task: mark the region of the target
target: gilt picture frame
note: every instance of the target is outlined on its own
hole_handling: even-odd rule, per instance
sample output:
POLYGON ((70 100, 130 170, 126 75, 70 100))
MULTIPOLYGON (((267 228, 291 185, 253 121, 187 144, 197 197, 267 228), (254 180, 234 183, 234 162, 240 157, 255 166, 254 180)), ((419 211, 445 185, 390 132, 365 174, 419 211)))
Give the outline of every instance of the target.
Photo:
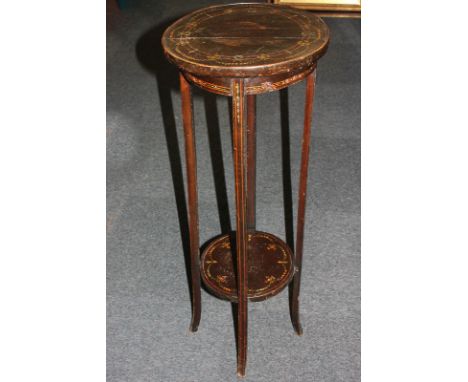
POLYGON ((361 9, 361 0, 270 0, 271 3, 290 6, 303 9, 310 10, 325 16, 338 17, 360 17, 361 9))

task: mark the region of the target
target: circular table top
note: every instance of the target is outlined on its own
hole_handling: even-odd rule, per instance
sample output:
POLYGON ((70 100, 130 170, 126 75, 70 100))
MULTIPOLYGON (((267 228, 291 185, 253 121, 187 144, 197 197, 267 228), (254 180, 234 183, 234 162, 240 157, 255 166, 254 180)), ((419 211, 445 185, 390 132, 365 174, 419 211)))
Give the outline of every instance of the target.
POLYGON ((255 77, 304 70, 308 68, 325 53, 329 40, 328 27, 320 18, 304 11, 278 5, 257 3, 255 4, 239 4, 212 6, 198 10, 180 19, 167 28, 162 37, 162 44, 167 57, 183 70, 202 76, 229 77, 255 77))

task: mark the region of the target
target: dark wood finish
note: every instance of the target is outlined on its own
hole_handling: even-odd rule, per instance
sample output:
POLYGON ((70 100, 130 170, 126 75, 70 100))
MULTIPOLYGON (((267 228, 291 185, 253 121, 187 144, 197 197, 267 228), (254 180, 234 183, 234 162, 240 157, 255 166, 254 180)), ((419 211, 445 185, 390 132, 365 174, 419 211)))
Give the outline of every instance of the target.
POLYGON ((238 335, 238 349, 237 372, 240 377, 245 375, 247 348, 247 293, 248 286, 247 275, 247 232, 246 209, 247 205, 246 194, 246 139, 245 116, 245 102, 244 83, 243 79, 232 79, 232 88, 233 100, 232 104, 234 164, 235 182, 236 216, 236 244, 237 266, 238 322, 237 337, 238 335))
POLYGON ((299 297, 303 250, 308 164, 316 62, 326 51, 329 40, 328 29, 321 19, 313 15, 296 9, 256 3, 213 6, 196 11, 178 20, 164 32, 162 43, 166 56, 179 67, 186 149, 189 214, 193 313, 191 331, 197 330, 201 315, 200 272, 206 287, 221 297, 237 303, 237 371, 239 376, 245 375, 247 357, 248 301, 259 301, 275 295, 290 283, 290 309, 293 326, 298 334, 302 333, 299 317, 299 297), (306 100, 299 191, 296 246, 294 255, 288 245, 273 235, 256 230, 255 212, 256 204, 256 95, 282 89, 298 82, 307 77, 306 100), (189 82, 210 92, 232 97, 233 140, 236 211, 236 232, 218 237, 209 244, 203 252, 200 265, 199 251, 195 143, 189 82))
MULTIPOLYGON (((244 78, 245 86, 245 93, 248 95, 253 95, 280 90, 303 80, 314 68, 315 64, 301 72, 295 73, 283 73, 272 75, 266 77, 248 78, 244 78)), ((190 73, 186 72, 186 76, 188 80, 202 89, 221 95, 228 96, 232 96, 230 82, 232 78, 216 77, 196 76, 190 73)))
POLYGON ((199 238, 198 215, 197 184, 196 157, 195 138, 193 126, 193 119, 192 102, 190 89, 190 85, 182 74, 180 74, 180 83, 182 103, 182 110, 184 131, 185 149, 187 173, 188 206, 189 218, 190 251, 191 265, 191 278, 192 308, 192 319, 190 329, 193 332, 197 331, 201 316, 201 295, 199 253, 199 238))
POLYGON ((302 269, 303 246, 304 240, 304 232, 305 214, 307 190, 307 184, 309 157, 311 134, 311 123, 313 108, 313 102, 315 86, 316 73, 315 71, 307 77, 304 125, 301 160, 300 176, 298 201, 297 224, 297 232, 295 248, 295 273, 293 281, 291 304, 291 317, 294 328, 298 335, 302 335, 303 332, 299 317, 299 303, 300 281, 302 269))
POLYGON ((329 38, 328 28, 320 18, 302 11, 286 7, 279 7, 269 4, 237 4, 214 6, 195 11, 172 24, 163 34, 162 43, 167 57, 183 70, 196 76, 239 77, 262 77, 283 73, 303 72, 325 53, 329 38))
POLYGON ((255 230, 256 222, 256 95, 248 95, 247 98, 247 195, 247 227, 249 231, 255 230))
MULTIPOLYGON (((247 237, 247 263, 248 297, 249 301, 262 301, 279 293, 288 285, 294 273, 293 258, 292 252, 288 245, 277 237, 269 233, 258 231, 249 231, 247 237)), ((231 244, 233 237, 226 234, 215 239, 205 249, 201 258, 201 273, 203 281, 210 291, 220 297, 234 302, 238 301, 237 283, 231 244)))

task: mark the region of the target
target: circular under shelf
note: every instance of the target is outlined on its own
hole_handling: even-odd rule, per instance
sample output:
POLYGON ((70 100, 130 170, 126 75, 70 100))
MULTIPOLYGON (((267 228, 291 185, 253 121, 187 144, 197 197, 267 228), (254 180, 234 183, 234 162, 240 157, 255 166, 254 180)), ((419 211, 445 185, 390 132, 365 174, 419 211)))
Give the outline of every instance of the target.
MULTIPOLYGON (((248 299, 252 301, 261 301, 277 294, 289 283, 294 273, 292 252, 288 245, 280 239, 271 234, 259 231, 248 232, 247 257, 247 269, 248 299)), ((237 291, 236 264, 233 260, 231 248, 235 248, 235 235, 226 234, 214 239, 203 252, 201 258, 201 276, 207 288, 219 297, 233 301, 237 301, 237 291)))

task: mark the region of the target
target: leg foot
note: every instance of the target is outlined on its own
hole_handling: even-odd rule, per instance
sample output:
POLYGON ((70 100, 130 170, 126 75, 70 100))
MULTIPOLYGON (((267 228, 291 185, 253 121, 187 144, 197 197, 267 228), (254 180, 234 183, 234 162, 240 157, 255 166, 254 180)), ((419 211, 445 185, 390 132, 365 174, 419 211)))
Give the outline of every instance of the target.
POLYGON ((302 324, 301 326, 299 315, 299 301, 297 300, 292 302, 291 301, 290 309, 291 319, 293 327, 297 335, 301 336, 303 333, 302 324))

